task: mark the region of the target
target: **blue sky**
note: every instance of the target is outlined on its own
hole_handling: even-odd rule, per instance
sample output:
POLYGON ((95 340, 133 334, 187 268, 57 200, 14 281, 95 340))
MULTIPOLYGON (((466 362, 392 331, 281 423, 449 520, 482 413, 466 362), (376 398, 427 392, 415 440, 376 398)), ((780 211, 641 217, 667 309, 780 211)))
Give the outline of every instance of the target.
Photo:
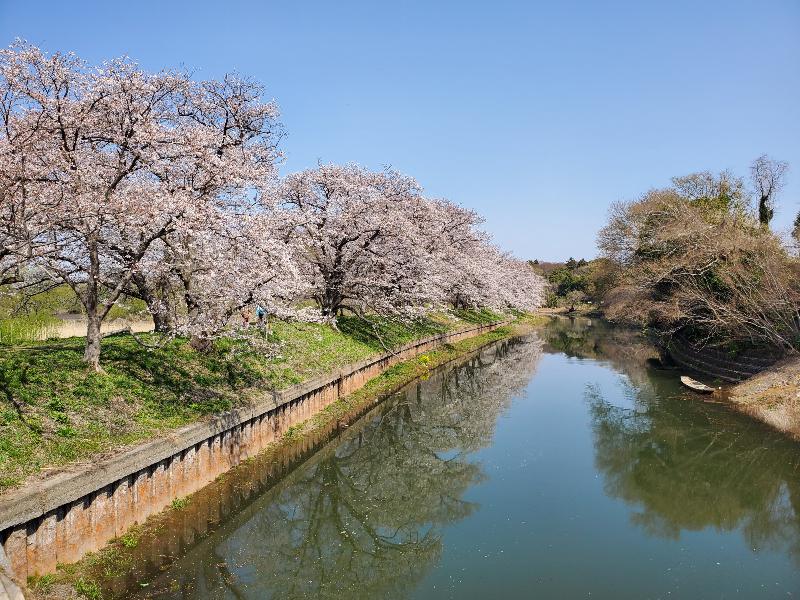
POLYGON ((481 212, 497 242, 522 258, 554 259, 595 255, 595 235, 612 201, 634 198, 650 188, 667 185, 671 176, 696 171, 730 169, 745 175, 752 159, 765 152, 792 165, 774 225, 787 230, 800 205, 800 4, 799 0, 628 2, 455 2, 275 2, 139 1, 134 3, 0 0, 0 43, 7 45, 19 36, 50 51, 69 50, 92 62, 127 54, 149 69, 186 66, 205 78, 236 70, 260 80, 279 104, 288 135, 283 142, 285 173, 315 165, 318 161, 357 162, 374 168, 389 165, 416 177, 431 195, 445 196, 481 212))

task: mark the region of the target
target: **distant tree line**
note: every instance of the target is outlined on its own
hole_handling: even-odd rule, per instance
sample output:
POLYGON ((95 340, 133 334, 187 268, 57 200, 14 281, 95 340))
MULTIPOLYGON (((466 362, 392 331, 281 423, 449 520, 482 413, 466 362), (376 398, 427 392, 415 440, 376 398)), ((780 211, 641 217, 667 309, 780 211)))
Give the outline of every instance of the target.
POLYGON ((552 308, 565 308, 569 311, 574 311, 588 304, 595 306, 599 305, 613 280, 616 268, 610 261, 600 258, 588 261, 583 258, 577 260, 571 257, 565 263, 530 261, 531 267, 544 277, 548 283, 547 290, 545 294, 545 306, 552 308))

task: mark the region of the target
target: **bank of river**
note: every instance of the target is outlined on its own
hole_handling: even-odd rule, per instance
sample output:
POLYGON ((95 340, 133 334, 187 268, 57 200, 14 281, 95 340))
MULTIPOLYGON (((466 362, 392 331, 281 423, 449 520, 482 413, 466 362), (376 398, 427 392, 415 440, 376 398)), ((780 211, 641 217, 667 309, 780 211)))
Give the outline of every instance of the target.
POLYGON ((647 366, 653 349, 634 336, 587 321, 561 319, 543 329, 491 346, 461 365, 448 367, 392 396, 347 429, 328 432, 266 465, 256 462, 206 497, 199 495, 162 522, 161 533, 137 540, 136 560, 105 580, 107 596, 146 598, 485 598, 489 597, 698 598, 787 598, 800 592, 800 445, 762 424, 721 405, 699 402, 680 387, 675 373, 647 366))
POLYGON ((728 390, 727 396, 736 408, 766 423, 800 441, 800 359, 796 356, 783 360, 748 380, 741 383, 728 390))

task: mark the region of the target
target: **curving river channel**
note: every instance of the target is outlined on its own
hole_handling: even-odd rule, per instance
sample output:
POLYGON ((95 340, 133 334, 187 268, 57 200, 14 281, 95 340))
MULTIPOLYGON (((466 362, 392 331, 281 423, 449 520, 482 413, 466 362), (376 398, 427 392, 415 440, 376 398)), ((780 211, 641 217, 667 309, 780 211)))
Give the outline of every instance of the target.
POLYGON ((211 531, 164 541, 151 555, 170 558, 128 574, 121 596, 170 599, 431 598, 783 598, 800 596, 800 445, 725 407, 702 402, 679 387, 676 372, 650 367, 653 350, 638 337, 586 320, 559 320, 536 332, 488 348, 461 365, 448 367, 402 390, 285 472, 277 472, 255 492, 240 481, 224 494, 240 494, 234 508, 215 509, 211 531))

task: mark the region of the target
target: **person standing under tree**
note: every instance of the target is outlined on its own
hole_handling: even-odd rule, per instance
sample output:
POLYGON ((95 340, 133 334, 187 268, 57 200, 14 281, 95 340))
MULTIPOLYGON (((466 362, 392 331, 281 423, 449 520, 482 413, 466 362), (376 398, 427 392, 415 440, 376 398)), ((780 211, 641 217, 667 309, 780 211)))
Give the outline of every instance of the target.
POLYGON ((265 331, 265 337, 268 337, 269 332, 268 329, 267 312, 261 305, 257 305, 255 311, 258 321, 259 327, 265 331))

